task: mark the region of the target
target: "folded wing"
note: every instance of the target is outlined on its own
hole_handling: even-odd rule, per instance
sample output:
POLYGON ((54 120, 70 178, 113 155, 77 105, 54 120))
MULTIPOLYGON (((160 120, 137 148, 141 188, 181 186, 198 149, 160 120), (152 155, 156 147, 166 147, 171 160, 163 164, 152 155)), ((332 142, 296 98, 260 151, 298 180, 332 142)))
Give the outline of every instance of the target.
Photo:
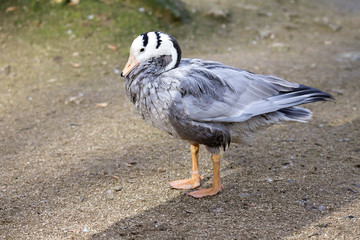
POLYGON ((305 109, 295 106, 312 102, 321 101, 332 99, 331 95, 314 88, 303 85, 292 83, 276 77, 256 74, 243 70, 229 67, 220 63, 200 60, 196 59, 184 59, 177 70, 185 72, 188 74, 182 74, 179 89, 181 93, 181 104, 186 115, 193 120, 201 122, 244 122, 255 116, 278 111, 279 109, 283 113, 293 118, 292 120, 304 121, 312 113, 305 109))

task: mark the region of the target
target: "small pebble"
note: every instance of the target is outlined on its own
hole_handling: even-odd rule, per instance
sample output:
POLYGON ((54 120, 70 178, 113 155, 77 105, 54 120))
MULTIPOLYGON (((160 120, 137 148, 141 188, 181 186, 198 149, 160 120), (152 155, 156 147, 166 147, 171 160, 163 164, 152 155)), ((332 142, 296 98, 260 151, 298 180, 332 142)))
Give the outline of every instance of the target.
POLYGON ((241 193, 240 192, 239 197, 243 198, 248 197, 251 195, 248 193, 241 193))
POLYGON ((346 189, 351 192, 353 193, 357 193, 359 192, 348 187, 346 189))
POLYGON ((339 141, 342 142, 346 142, 350 140, 349 138, 339 138, 339 141))
POLYGON ((272 12, 268 12, 261 10, 257 13, 258 16, 265 17, 271 17, 273 15, 272 12))
POLYGON ((272 184, 273 180, 272 178, 266 178, 266 182, 267 180, 270 184, 271 182, 272 184))
POLYGON ((329 226, 331 224, 327 223, 325 223, 317 225, 317 227, 321 228, 325 228, 329 226))
POLYGON ((339 95, 343 95, 344 94, 344 90, 342 89, 336 89, 332 90, 333 92, 339 95))
POLYGON ((280 42, 277 42, 270 45, 270 47, 274 49, 281 49, 285 47, 285 44, 280 42))
POLYGON ((115 75, 120 74, 121 71, 115 68, 114 69, 114 74, 117 74, 115 75))
POLYGON ((112 189, 116 192, 117 192, 121 191, 123 188, 121 186, 117 186, 112 189))
POLYGON ((213 210, 214 212, 219 213, 223 212, 223 208, 219 207, 220 208, 217 208, 213 210))

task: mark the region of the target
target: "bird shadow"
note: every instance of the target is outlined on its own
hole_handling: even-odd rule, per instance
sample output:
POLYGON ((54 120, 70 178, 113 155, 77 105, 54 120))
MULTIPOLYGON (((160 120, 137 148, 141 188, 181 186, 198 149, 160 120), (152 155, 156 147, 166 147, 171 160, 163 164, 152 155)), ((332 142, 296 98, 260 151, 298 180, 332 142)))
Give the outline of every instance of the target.
MULTIPOLYGON (((267 156, 262 159, 249 158, 238 162, 237 151, 232 151, 227 155, 228 161, 223 170, 225 174, 223 181, 225 187, 221 193, 215 196, 196 200, 185 193, 131 217, 127 217, 115 223, 103 231, 93 235, 88 239, 226 239, 274 239, 286 237, 306 226, 323 218, 327 215, 344 207, 359 197, 360 185, 359 168, 356 164, 359 149, 354 148, 359 134, 352 130, 357 129, 360 125, 360 119, 336 128, 331 126, 317 128, 309 127, 310 135, 320 136, 328 132, 337 133, 352 131, 351 140, 328 137, 308 139, 306 143, 294 140, 282 140, 269 146, 270 150, 267 156), (292 158, 288 159, 276 156, 276 150, 270 151, 281 143, 293 143, 292 149, 297 149, 306 144, 314 147, 302 150, 292 158), (337 151, 345 146, 350 151, 348 155, 337 151), (251 162, 258 160, 252 167, 251 162), (327 152, 328 156, 323 156, 323 152, 327 152)), ((209 181, 204 184, 209 185, 209 181)))

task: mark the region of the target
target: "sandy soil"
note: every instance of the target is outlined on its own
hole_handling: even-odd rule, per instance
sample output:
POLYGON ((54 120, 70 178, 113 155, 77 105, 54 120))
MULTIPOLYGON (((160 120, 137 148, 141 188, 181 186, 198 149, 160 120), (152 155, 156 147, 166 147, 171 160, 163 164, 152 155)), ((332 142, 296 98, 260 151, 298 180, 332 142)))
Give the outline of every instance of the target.
MULTIPOLYGON (((189 176, 191 163, 188 144, 146 125, 136 113, 126 98, 122 78, 112 73, 116 63, 89 53, 88 60, 92 67, 86 69, 72 65, 73 58, 57 57, 71 52, 60 53, 50 48, 40 48, 35 44, 11 35, 0 43, 0 180, 0 239, 360 239, 360 13, 360 4, 356 1, 280 1, 259 2, 261 1, 227 1, 220 6, 232 14, 202 42, 194 33, 179 39, 185 56, 214 60, 263 74, 272 74, 293 81, 317 87, 334 95, 336 102, 318 103, 307 106, 315 113, 309 124, 298 123, 271 127, 249 146, 233 146, 223 154, 221 171, 224 187, 221 193, 213 197, 198 200, 187 196, 186 191, 171 190, 167 182, 189 176)), ((203 186, 211 185, 212 169, 208 154, 202 146, 200 150, 200 168, 204 177, 203 186)), ((192 5, 200 12, 218 8, 215 1, 205 7, 192 5)), ((121 58, 119 62, 123 65, 127 59, 121 58)))

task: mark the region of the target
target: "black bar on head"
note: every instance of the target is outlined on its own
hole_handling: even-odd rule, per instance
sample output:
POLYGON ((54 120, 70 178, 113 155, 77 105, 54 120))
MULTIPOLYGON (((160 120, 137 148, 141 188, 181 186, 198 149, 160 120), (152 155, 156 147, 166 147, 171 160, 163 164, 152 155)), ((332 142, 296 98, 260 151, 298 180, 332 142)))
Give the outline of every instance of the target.
POLYGON ((177 61, 175 66, 173 67, 178 67, 179 63, 180 65, 181 55, 181 49, 179 44, 175 38, 173 36, 169 35, 171 42, 172 40, 173 46, 176 49, 177 53, 177 61))
POLYGON ((155 33, 157 38, 157 44, 156 48, 157 50, 160 46, 162 41, 160 35, 160 33, 156 31, 155 33))
POLYGON ((143 46, 146 47, 148 43, 148 33, 145 33, 140 35, 144 36, 143 37, 143 46))

